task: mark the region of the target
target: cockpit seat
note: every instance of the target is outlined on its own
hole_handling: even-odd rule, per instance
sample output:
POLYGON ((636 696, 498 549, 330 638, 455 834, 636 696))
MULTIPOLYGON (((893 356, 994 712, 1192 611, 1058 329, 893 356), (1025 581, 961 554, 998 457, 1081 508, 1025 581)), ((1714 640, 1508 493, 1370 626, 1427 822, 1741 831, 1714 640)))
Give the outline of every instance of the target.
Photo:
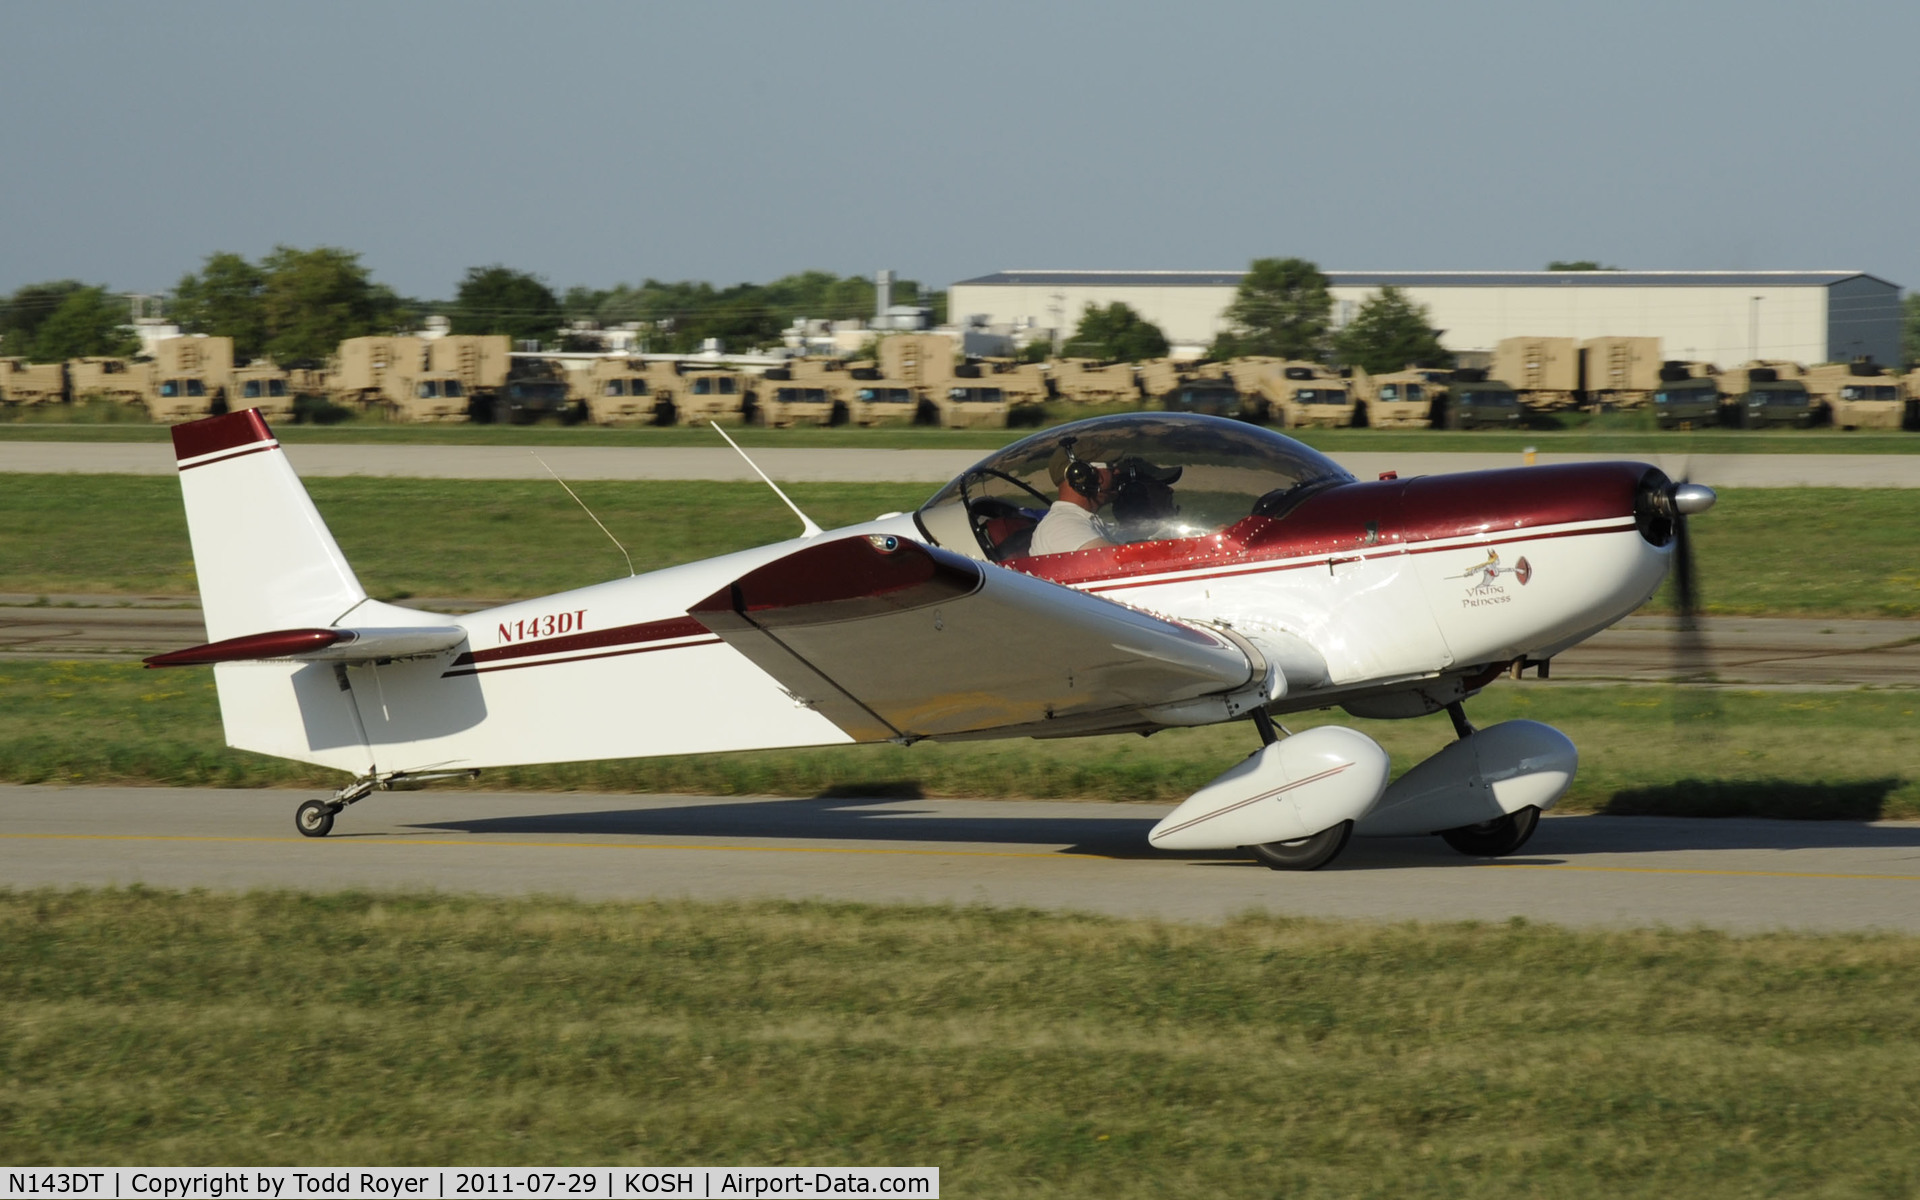
POLYGON ((999 561, 1027 555, 1038 518, 1031 512, 1000 499, 983 497, 972 501, 969 508, 974 527, 990 549, 992 560, 999 561))

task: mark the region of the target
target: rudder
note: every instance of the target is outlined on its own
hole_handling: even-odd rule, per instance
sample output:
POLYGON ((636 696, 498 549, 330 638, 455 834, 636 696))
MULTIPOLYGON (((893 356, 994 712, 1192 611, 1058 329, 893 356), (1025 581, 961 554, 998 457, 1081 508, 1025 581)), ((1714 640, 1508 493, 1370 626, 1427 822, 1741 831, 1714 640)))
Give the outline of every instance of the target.
POLYGON ((207 633, 211 642, 267 631, 331 625, 367 596, 258 409, 250 409, 173 426, 172 434, 207 633))

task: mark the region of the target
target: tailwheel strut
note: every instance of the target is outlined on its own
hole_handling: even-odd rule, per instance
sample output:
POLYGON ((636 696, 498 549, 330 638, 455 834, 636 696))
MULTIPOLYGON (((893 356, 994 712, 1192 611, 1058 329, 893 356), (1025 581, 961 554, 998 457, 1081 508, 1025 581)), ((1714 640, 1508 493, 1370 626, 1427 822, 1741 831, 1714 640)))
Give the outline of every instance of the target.
POLYGON ((375 792, 424 785, 432 781, 451 778, 478 778, 479 770, 464 770, 421 773, 391 772, 361 776, 337 791, 328 800, 312 799, 301 803, 296 810, 295 823, 297 831, 304 836, 315 838, 325 837, 331 832, 336 817, 340 812, 375 792))

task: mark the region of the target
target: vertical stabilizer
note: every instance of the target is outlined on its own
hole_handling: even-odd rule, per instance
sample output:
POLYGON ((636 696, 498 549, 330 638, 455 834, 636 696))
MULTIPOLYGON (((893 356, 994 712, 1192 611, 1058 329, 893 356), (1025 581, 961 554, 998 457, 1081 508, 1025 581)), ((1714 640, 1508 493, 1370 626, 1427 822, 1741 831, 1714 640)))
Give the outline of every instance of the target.
POLYGON ((261 632, 331 624, 367 597, 259 411, 252 409, 173 426, 172 434, 209 641, 216 641, 261 632))

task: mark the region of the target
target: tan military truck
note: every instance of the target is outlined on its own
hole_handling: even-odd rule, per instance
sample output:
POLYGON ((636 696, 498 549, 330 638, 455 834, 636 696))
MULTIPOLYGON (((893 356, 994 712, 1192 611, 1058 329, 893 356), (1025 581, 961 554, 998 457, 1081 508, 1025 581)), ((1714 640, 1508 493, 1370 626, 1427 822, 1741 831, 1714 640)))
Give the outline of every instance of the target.
POLYGON ((1149 401, 1168 411, 1196 412, 1256 421, 1265 419, 1264 404, 1256 399, 1250 402, 1235 383, 1228 364, 1221 362, 1183 362, 1162 358, 1140 363, 1139 376, 1142 389, 1149 401))
POLYGON ((703 423, 738 424, 752 421, 754 402, 751 377, 732 367, 720 364, 680 360, 682 361, 649 363, 648 381, 657 399, 666 399, 673 417, 668 423, 692 424, 703 423))
POLYGON ((1627 409, 1646 405, 1661 383, 1660 372, 1663 365, 1661 341, 1658 337, 1602 337, 1585 340, 1582 347, 1585 402, 1597 411, 1604 408, 1627 409))
MULTIPOLYGON (((938 408, 929 400, 923 379, 890 374, 887 359, 851 360, 845 365, 854 387, 849 413, 852 424, 863 426, 915 423, 934 424, 939 420, 938 408)), ((895 370, 903 369, 896 356, 890 367, 895 370)))
POLYGON ((1742 428, 1760 428, 1784 425, 1805 428, 1815 423, 1815 405, 1801 377, 1802 369, 1797 364, 1776 360, 1757 360, 1720 373, 1717 378, 1718 390, 1725 398, 1725 415, 1729 423, 1742 428))
POLYGON ((672 425, 674 413, 670 395, 656 395, 651 385, 648 362, 635 358, 603 357, 594 360, 583 374, 574 378, 580 401, 585 407, 586 419, 597 424, 636 423, 672 425))
POLYGON ((1503 339, 1497 344, 1487 379, 1507 384, 1523 407, 1539 411, 1561 411, 1580 407, 1582 398, 1581 359, 1579 344, 1574 338, 1544 337, 1517 337, 1503 339))
POLYGON ((1920 432, 1920 368, 1916 368, 1901 379, 1906 398, 1904 406, 1904 415, 1901 426, 1904 430, 1920 432))
POLYGON ((790 359, 785 364, 763 371, 755 388, 754 418, 759 425, 781 428, 800 425, 834 426, 849 423, 858 386, 848 369, 839 360, 803 357, 790 359))
POLYGON ((1896 429, 1901 427, 1906 411, 1907 390, 1899 377, 1886 373, 1869 359, 1850 363, 1823 364, 1805 369, 1802 380, 1818 411, 1823 408, 1832 426, 1843 429, 1896 429))
POLYGON ((364 336, 347 339, 339 343, 328 377, 327 399, 334 405, 356 411, 381 407, 397 407, 399 401, 408 395, 411 383, 427 373, 427 352, 425 339, 409 336, 364 336))
POLYGON ((0 358, 0 401, 10 406, 63 402, 67 397, 67 369, 65 363, 31 364, 22 358, 0 358))
MULTIPOLYGON (((953 428, 1002 427, 1020 423, 1025 413, 1037 413, 1048 396, 1045 373, 1038 364, 1019 364, 1008 360, 987 358, 956 362, 957 344, 953 338, 938 334, 900 334, 884 337, 879 344, 880 374, 896 395, 901 390, 915 393, 915 422, 953 428)), ((880 404, 904 403, 904 399, 882 400, 877 396, 861 401, 865 420, 874 421, 880 404)), ((865 385, 879 380, 862 380, 865 385)))
POLYGON ((151 420, 170 424, 197 419, 228 410, 233 373, 232 338, 222 337, 176 337, 155 342, 146 403, 151 420))
POLYGON ((85 357, 68 361, 67 367, 72 397, 76 402, 93 399, 107 400, 127 404, 144 404, 150 384, 150 364, 121 358, 97 357, 85 357))
POLYGON ((1046 367, 1054 396, 1069 403, 1095 405, 1121 404, 1138 405, 1143 397, 1135 364, 1128 362, 1107 363, 1097 359, 1065 358, 1050 361, 1046 367))
POLYGON ((1352 384, 1356 397, 1354 424, 1380 428, 1432 428, 1436 404, 1444 411, 1449 393, 1451 371, 1411 366, 1404 370, 1371 377, 1363 368, 1355 367, 1352 384))
POLYGON ((236 411, 255 407, 270 420, 283 420, 293 416, 295 395, 291 386, 289 373, 267 359, 261 359, 232 370, 228 406, 236 411))
POLYGON ((1350 427, 1355 423, 1356 399, 1349 378, 1319 363, 1258 358, 1234 359, 1229 365, 1229 373, 1239 391, 1251 402, 1244 404, 1260 419, 1283 428, 1320 427, 1350 427))
POLYGON ((427 340, 427 369, 431 375, 442 380, 449 378, 458 381, 472 411, 479 412, 487 409, 507 382, 511 372, 510 339, 504 335, 448 335, 427 340))

